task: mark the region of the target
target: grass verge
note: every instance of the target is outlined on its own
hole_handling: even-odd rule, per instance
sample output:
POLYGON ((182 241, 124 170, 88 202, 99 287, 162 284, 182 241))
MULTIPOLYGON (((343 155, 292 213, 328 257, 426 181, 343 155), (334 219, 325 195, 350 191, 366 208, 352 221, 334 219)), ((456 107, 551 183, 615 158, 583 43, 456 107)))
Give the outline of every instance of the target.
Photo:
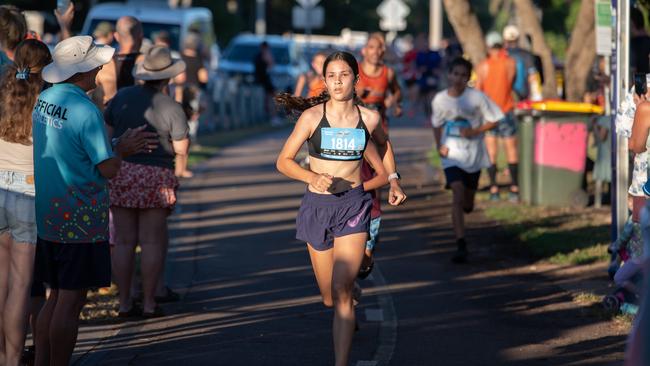
POLYGON ((601 296, 587 292, 582 292, 573 294, 573 302, 581 306, 582 314, 586 316, 596 318, 602 320, 610 320, 616 326, 627 332, 631 329, 634 318, 634 316, 627 314, 608 310, 603 307, 601 301, 601 296))
MULTIPOLYGON (((610 226, 610 218, 609 213, 602 210, 586 209, 536 207, 505 203, 491 203, 485 206, 484 213, 487 217, 500 223, 509 234, 516 238, 526 252, 536 259, 562 265, 575 265, 586 264, 608 260, 607 248, 610 238, 609 230, 610 226)), ((481 201, 487 201, 487 192, 479 195, 481 201)))

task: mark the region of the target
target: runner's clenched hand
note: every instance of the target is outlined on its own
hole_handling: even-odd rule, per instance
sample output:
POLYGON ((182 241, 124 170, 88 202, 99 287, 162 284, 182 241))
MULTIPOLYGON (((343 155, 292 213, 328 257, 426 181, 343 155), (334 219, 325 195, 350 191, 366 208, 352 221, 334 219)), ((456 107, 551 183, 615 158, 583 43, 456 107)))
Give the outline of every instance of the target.
POLYGON ((465 138, 471 138, 476 136, 480 134, 480 132, 478 129, 470 128, 462 128, 460 131, 460 135, 465 138))
POLYGON ((328 190, 331 186, 333 182, 332 178, 334 178, 330 175, 325 173, 321 173, 314 176, 311 181, 310 185, 320 192, 324 192, 328 190))
POLYGON ((449 152, 449 148, 445 145, 442 145, 439 149, 438 151, 440 156, 443 157, 447 157, 449 152))
POLYGON ((396 180, 392 180, 390 186, 388 198, 388 203, 394 206, 398 206, 406 201, 407 197, 399 184, 396 180))

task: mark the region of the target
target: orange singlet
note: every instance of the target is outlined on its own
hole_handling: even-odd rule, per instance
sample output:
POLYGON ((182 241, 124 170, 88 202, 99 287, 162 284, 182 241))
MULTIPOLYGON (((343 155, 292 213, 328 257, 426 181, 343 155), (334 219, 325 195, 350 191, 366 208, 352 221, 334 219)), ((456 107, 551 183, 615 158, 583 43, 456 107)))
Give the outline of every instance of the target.
POLYGON ((506 51, 502 51, 495 57, 489 57, 483 61, 487 67, 487 72, 478 89, 482 91, 500 107, 503 113, 511 111, 514 107, 514 100, 512 94, 512 81, 508 81, 508 61, 511 60, 506 51))
POLYGON ((313 76, 309 82, 308 87, 309 88, 307 97, 309 98, 319 96, 322 92, 326 90, 326 85, 322 78, 318 76, 313 76))
POLYGON ((357 85, 357 90, 362 90, 361 94, 359 94, 363 102, 378 109, 383 117, 385 110, 385 99, 387 95, 389 86, 388 73, 388 67, 383 65, 380 73, 377 77, 372 77, 365 74, 360 64, 359 71, 359 81, 357 85))

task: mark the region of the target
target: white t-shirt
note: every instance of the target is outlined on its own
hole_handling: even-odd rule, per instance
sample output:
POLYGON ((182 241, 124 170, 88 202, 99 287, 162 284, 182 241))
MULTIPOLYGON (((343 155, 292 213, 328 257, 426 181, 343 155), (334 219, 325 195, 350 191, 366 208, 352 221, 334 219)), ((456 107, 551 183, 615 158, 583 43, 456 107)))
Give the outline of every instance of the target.
POLYGON ((432 102, 433 113, 431 122, 434 128, 443 127, 441 143, 449 148, 449 153, 447 157, 442 159, 443 168, 458 167, 469 173, 474 173, 491 165, 484 141, 483 134, 469 138, 459 137, 459 130, 466 127, 477 128, 488 122, 497 122, 505 117, 498 106, 483 93, 471 88, 466 88, 459 97, 451 97, 446 89, 438 93, 432 102))

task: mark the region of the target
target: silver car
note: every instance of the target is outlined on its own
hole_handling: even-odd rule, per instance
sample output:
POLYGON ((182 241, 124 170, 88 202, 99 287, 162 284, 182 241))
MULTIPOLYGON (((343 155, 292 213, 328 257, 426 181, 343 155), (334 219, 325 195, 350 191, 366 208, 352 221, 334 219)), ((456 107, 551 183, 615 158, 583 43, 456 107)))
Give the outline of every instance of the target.
POLYGON ((269 72, 275 90, 279 92, 283 91, 292 92, 295 86, 298 76, 307 70, 307 66, 300 54, 298 47, 292 39, 276 35, 261 36, 250 34, 242 34, 234 38, 222 54, 216 74, 217 78, 237 78, 243 82, 250 83, 254 82, 254 60, 260 49, 261 42, 267 41, 274 59, 274 64, 269 72))

